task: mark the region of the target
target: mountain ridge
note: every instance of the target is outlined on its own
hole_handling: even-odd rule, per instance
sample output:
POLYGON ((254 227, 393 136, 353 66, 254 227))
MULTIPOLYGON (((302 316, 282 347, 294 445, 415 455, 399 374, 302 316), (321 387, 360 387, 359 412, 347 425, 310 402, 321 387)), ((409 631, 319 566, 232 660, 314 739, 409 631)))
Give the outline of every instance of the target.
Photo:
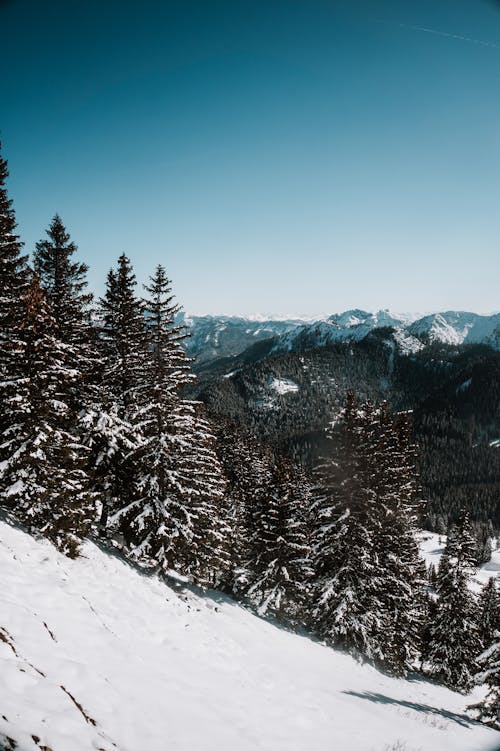
POLYGON ((185 325, 190 335, 186 345, 187 351, 199 364, 225 357, 238 355, 256 343, 269 339, 276 339, 270 351, 274 354, 282 352, 324 347, 338 342, 360 341, 377 328, 392 328, 396 332, 395 341, 403 354, 418 351, 429 344, 438 343, 455 345, 468 344, 485 344, 500 351, 500 313, 486 315, 465 311, 441 311, 418 317, 414 314, 393 312, 387 309, 372 312, 361 309, 351 309, 313 321, 307 321, 297 318, 269 320, 258 320, 235 316, 190 316, 183 313, 178 321, 185 325))

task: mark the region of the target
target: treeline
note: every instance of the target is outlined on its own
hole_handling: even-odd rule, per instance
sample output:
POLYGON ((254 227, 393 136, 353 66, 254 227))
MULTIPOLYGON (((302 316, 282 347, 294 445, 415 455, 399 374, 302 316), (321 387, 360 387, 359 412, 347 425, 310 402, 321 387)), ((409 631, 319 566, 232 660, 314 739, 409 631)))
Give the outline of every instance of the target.
POLYGON ((15 216, 6 191, 7 163, 0 158, 0 495, 2 507, 33 533, 45 535, 64 553, 74 558, 84 537, 98 533, 140 565, 168 576, 179 574, 197 585, 218 587, 250 605, 261 615, 271 614, 291 624, 305 626, 326 641, 399 677, 419 667, 460 691, 468 691, 479 668, 475 658, 483 652, 482 675, 493 688, 488 702, 478 710, 488 722, 498 702, 498 667, 495 662, 498 625, 498 590, 493 581, 478 600, 469 589, 474 565, 469 521, 465 514, 451 536, 439 572, 428 572, 419 557, 415 533, 420 495, 408 413, 394 414, 385 402, 380 407, 351 393, 331 432, 334 449, 310 477, 297 465, 222 420, 210 425, 201 405, 184 397, 193 376, 183 346, 185 331, 176 324, 177 308, 165 270, 158 266, 140 298, 130 260, 123 254, 109 273, 103 298, 95 303, 87 290, 87 266, 76 259, 77 249, 57 214, 35 249, 30 266, 15 231, 15 216))

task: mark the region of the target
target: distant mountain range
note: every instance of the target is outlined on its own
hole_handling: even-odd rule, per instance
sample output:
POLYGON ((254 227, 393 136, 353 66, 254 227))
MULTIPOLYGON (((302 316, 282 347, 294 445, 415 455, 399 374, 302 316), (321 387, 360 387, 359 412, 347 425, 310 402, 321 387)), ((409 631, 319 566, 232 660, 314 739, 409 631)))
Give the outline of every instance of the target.
POLYGON ((273 339, 273 343, 266 354, 275 354, 294 351, 302 351, 319 348, 339 342, 360 341, 375 329, 394 328, 394 339, 402 355, 419 351, 427 345, 439 342, 452 345, 483 343, 500 351, 500 313, 488 316, 462 311, 449 311, 435 313, 418 318, 409 314, 399 314, 386 310, 371 312, 355 309, 312 322, 299 319, 270 320, 225 316, 183 316, 183 320, 191 334, 187 347, 189 354, 195 358, 199 366, 220 358, 230 358, 240 354, 257 343, 273 339))

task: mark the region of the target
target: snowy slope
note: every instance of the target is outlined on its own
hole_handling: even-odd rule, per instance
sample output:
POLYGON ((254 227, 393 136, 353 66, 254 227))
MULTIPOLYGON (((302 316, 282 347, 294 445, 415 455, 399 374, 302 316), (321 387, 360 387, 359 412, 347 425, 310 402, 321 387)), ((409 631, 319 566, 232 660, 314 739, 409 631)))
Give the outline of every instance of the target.
POLYGON ((454 345, 465 343, 485 343, 498 348, 500 347, 500 314, 486 316, 468 312, 458 311, 447 311, 426 316, 414 322, 409 328, 409 332, 416 337, 425 337, 431 342, 437 341, 454 345))
POLYGON ((178 594, 155 579, 142 576, 123 562, 86 542, 82 559, 73 562, 59 555, 47 542, 39 542, 0 521, 0 735, 16 740, 18 751, 31 751, 47 746, 53 751, 252 751, 470 751, 492 751, 499 748, 500 734, 467 720, 463 709, 472 699, 420 680, 393 680, 311 640, 280 629, 224 599, 178 594))

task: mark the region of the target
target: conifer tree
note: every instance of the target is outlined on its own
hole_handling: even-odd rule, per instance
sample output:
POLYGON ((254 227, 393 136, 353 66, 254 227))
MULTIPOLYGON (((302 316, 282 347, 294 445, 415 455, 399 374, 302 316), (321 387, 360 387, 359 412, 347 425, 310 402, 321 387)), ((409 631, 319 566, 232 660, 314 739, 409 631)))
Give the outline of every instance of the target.
POLYGON ((112 270, 108 273, 105 294, 100 303, 100 341, 101 357, 106 362, 102 379, 106 392, 117 406, 119 417, 126 420, 130 418, 131 410, 135 402, 137 390, 143 368, 147 350, 144 302, 135 294, 136 278, 129 258, 124 253, 119 257, 116 271, 112 270))
POLYGON ((428 655, 428 666, 431 673, 449 687, 465 693, 470 690, 477 669, 476 658, 480 650, 480 642, 477 623, 477 605, 475 597, 470 590, 469 584, 475 570, 475 540, 467 513, 463 512, 457 525, 449 535, 446 547, 440 563, 437 579, 437 592, 438 598, 434 620, 430 628, 428 655))
POLYGON ((273 460, 268 483, 263 488, 257 499, 256 508, 252 509, 254 517, 253 532, 249 547, 250 559, 246 563, 247 573, 245 595, 261 615, 270 612, 298 623, 302 618, 311 576, 310 546, 306 514, 310 504, 309 489, 304 473, 283 457, 273 460))
POLYGON ((494 632, 494 640, 479 656, 477 660, 480 670, 475 676, 475 682, 479 684, 485 684, 489 687, 489 691, 483 700, 479 703, 468 708, 473 710, 477 719, 493 727, 500 731, 500 631, 494 632))
POLYGON ((234 593, 238 590, 236 583, 243 570, 244 555, 249 536, 247 529, 247 510, 257 484, 255 475, 256 451, 256 444, 250 440, 240 427, 228 420, 219 417, 214 423, 215 447, 226 484, 224 501, 225 517, 229 532, 227 544, 228 566, 225 577, 221 582, 222 588, 234 593))
POLYGON ((381 647, 376 635, 379 630, 383 604, 379 597, 381 589, 375 538, 380 531, 375 510, 375 498, 369 483, 370 466, 368 456, 369 432, 364 411, 353 393, 349 393, 345 407, 331 434, 335 439, 331 457, 317 468, 318 486, 312 508, 315 530, 314 556, 315 580, 313 595, 312 624, 321 637, 345 649, 359 659, 376 659, 382 657, 381 647))
POLYGON ((420 561, 415 536, 415 517, 417 493, 414 454, 410 439, 410 428, 408 415, 392 415, 386 403, 379 408, 368 402, 360 405, 352 392, 332 435, 335 439, 333 457, 319 468, 319 496, 312 509, 316 517, 315 554, 317 575, 313 621, 322 636, 347 649, 357 658, 368 658, 392 674, 403 675, 412 667, 418 654, 422 627, 421 607, 424 601, 425 573, 420 561))
POLYGON ((181 344, 185 336, 183 329, 175 324, 175 317, 178 311, 165 270, 159 266, 146 289, 150 293, 146 306, 149 356, 144 360, 140 383, 137 390, 133 423, 139 426, 143 437, 141 443, 132 453, 135 473, 134 499, 114 515, 125 537, 130 554, 139 561, 155 561, 163 572, 174 569, 204 585, 215 584, 228 563, 224 549, 225 528, 221 510, 225 490, 221 469, 213 448, 214 439, 208 424, 200 413, 200 405, 185 400, 180 392, 192 379, 188 361, 181 344))
POLYGON ((34 255, 34 267, 58 328, 58 334, 62 343, 80 346, 86 343, 91 332, 90 319, 90 310, 92 295, 86 291, 87 285, 86 275, 89 268, 85 263, 74 261, 73 257, 78 248, 71 238, 57 213, 52 220, 46 232, 48 238, 37 243, 34 255))
POLYGON ((377 515, 380 523, 379 532, 375 539, 379 564, 380 599, 383 607, 379 637, 383 658, 380 664, 393 675, 404 675, 414 664, 419 653, 423 619, 422 608, 425 603, 426 572, 424 563, 420 559, 415 535, 418 494, 415 465, 415 453, 411 441, 411 425, 408 413, 393 415, 385 401, 379 409, 373 410, 373 441, 371 481, 376 493, 377 515))
POLYGON ((90 450, 90 460, 95 488, 98 494, 100 515, 99 527, 101 536, 107 534, 109 517, 132 501, 134 472, 130 456, 141 440, 140 426, 132 423, 136 395, 145 358, 148 356, 143 303, 135 294, 136 280, 130 260, 123 253, 118 260, 117 269, 108 272, 105 294, 99 305, 97 354, 100 363, 98 388, 94 390, 94 398, 85 411, 82 421, 86 444, 90 450))
POLYGON ((1 487, 1 469, 10 455, 9 429, 11 430, 16 418, 12 408, 15 403, 17 388, 17 379, 23 375, 19 373, 19 361, 23 346, 19 336, 20 325, 23 317, 23 308, 22 301, 27 285, 27 270, 26 257, 21 254, 22 244, 16 234, 16 222, 12 202, 8 197, 6 182, 9 175, 7 161, 2 157, 0 144, 0 489, 1 487))
POLYGON ((16 410, 16 421, 9 434, 9 457, 5 464, 3 476, 4 493, 8 506, 30 531, 39 532, 50 539, 61 551, 73 558, 78 552, 79 542, 89 529, 93 516, 93 505, 83 464, 84 451, 72 429, 74 420, 67 402, 68 384, 74 377, 73 369, 67 365, 67 349, 61 345, 57 323, 52 316, 35 273, 24 299, 24 317, 19 331, 24 346, 20 355, 23 375, 18 381, 16 398, 12 408, 16 410))
POLYGON ((485 649, 489 647, 494 640, 494 635, 496 631, 500 631, 500 602, 498 586, 498 580, 494 577, 490 577, 480 593, 478 604, 479 620, 479 636, 482 644, 485 649))

